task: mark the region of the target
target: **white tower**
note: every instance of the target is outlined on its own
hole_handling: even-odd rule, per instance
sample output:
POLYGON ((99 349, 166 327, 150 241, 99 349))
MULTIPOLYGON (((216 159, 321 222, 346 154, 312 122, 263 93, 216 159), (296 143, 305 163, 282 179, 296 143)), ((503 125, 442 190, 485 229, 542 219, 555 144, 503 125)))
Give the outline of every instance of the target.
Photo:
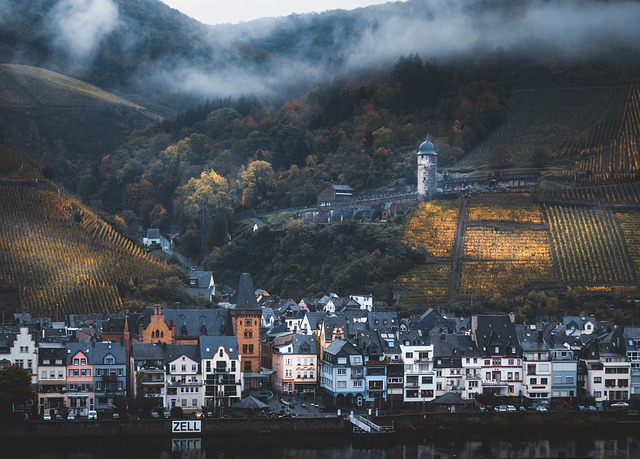
POLYGON ((418 173, 417 177, 418 181, 417 186, 418 198, 421 200, 432 196, 436 193, 437 179, 437 155, 433 143, 426 139, 420 146, 417 155, 417 159, 418 173))

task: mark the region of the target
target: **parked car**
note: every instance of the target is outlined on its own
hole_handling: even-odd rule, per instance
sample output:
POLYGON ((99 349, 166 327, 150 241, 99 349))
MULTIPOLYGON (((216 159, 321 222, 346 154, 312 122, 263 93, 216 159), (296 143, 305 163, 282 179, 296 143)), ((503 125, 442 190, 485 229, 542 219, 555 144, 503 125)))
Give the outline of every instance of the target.
POLYGON ((628 403, 623 401, 619 401, 610 405, 611 408, 614 409, 627 409, 629 408, 629 404, 628 403))
POLYGON ((597 408, 595 406, 591 405, 587 407, 587 411, 591 411, 593 412, 597 411, 597 408))
POLYGON ((89 420, 97 420, 97 412, 94 410, 89 410, 87 418, 89 420))
POLYGON ((511 405, 507 405, 506 407, 506 411, 509 412, 515 412, 517 411, 515 407, 516 406, 511 405))
POLYGON ((205 416, 203 411, 202 411, 199 410, 194 413, 194 417, 197 419, 203 419, 205 416))
POLYGON ((112 415, 112 419, 120 419, 120 414, 116 412, 115 411, 112 415))
POLYGON ((67 416, 67 420, 74 420, 76 419, 75 414, 73 411, 70 411, 67 416))
POLYGON ((43 416, 43 420, 46 421, 51 421, 52 418, 50 413, 44 413, 43 416))
POLYGON ((507 412, 507 405, 499 405, 495 407, 495 411, 498 412, 507 412))
POLYGON ((60 413, 56 413, 55 418, 56 421, 60 421, 64 420, 64 416, 60 413))
POLYGON ((151 417, 154 419, 158 419, 160 418, 160 414, 155 410, 152 410, 151 413, 151 417))
POLYGON ((539 412, 546 412, 548 411, 546 407, 543 405, 541 405, 536 408, 536 410, 539 412))

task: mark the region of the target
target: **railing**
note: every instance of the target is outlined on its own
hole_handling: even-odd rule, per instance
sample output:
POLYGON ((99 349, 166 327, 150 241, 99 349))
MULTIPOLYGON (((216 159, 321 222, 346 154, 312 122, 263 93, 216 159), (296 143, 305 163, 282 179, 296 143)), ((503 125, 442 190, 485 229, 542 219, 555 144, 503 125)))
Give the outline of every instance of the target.
POLYGON ((353 431, 357 433, 363 433, 361 432, 372 433, 390 433, 394 432, 394 426, 379 426, 368 419, 360 415, 350 415, 348 420, 353 424, 354 428, 353 431))

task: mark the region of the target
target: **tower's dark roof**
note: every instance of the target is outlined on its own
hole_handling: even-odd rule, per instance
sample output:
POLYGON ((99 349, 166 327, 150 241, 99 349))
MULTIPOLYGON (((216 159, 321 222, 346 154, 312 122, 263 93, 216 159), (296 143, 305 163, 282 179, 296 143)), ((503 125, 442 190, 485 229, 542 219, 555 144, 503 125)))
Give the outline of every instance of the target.
POLYGON ((420 146, 419 148, 418 155, 437 155, 434 144, 430 141, 429 140, 425 140, 420 146))
POLYGON ((236 301, 235 310, 259 310, 261 309, 257 302, 254 285, 250 273, 241 273, 240 279, 236 297, 236 301))

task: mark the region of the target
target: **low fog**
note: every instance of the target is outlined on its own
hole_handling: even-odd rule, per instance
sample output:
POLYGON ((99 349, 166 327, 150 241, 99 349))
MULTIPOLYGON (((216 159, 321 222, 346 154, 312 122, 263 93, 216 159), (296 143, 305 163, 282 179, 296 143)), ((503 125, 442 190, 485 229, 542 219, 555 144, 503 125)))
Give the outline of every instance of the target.
MULTIPOLYGON (((581 0, 551 1, 414 0, 377 5, 352 11, 335 11, 318 14, 294 15, 284 18, 258 20, 236 25, 206 26, 188 19, 157 0, 60 0, 53 2, 35 0, 30 3, 35 10, 42 5, 41 34, 54 51, 49 62, 37 62, 80 77, 102 65, 105 57, 121 56, 125 60, 128 52, 135 53, 139 62, 123 63, 122 77, 134 88, 163 87, 162 92, 180 92, 205 97, 236 96, 247 94, 274 96, 293 85, 302 86, 325 81, 340 74, 381 65, 392 65, 400 56, 414 54, 437 61, 457 56, 480 56, 485 52, 515 53, 522 55, 553 57, 563 61, 584 61, 623 50, 635 59, 640 46, 640 2, 581 0), (159 12, 149 17, 133 17, 138 8, 159 12), (164 27, 178 24, 181 33, 172 36, 164 27), (157 16, 168 22, 155 24, 157 16)), ((26 10, 21 0, 10 0, 0 7, 0 28, 9 23, 26 10)), ((24 60, 26 54, 14 45, 12 58, 24 60)))

